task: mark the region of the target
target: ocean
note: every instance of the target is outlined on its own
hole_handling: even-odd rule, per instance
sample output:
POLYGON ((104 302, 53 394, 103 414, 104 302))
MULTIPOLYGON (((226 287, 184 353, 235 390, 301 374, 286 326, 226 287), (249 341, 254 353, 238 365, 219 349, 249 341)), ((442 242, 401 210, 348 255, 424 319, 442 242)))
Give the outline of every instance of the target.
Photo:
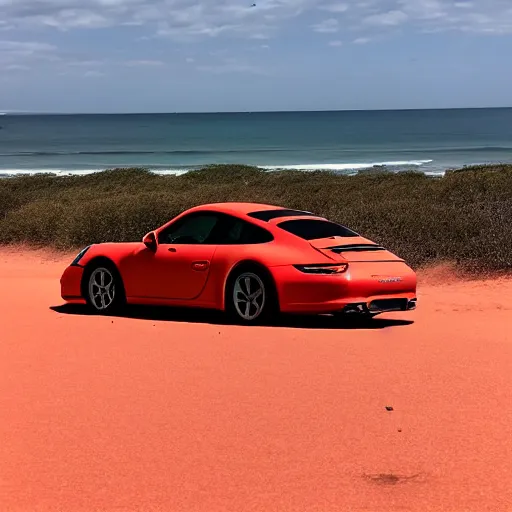
POLYGON ((0 115, 0 176, 7 176, 28 173, 82 174, 117 167, 144 167, 160 173, 180 173, 213 164, 233 163, 256 165, 268 169, 330 170, 348 174, 376 166, 384 166, 391 171, 418 170, 434 175, 442 175, 446 169, 474 164, 497 163, 512 163, 512 108, 497 109, 301 112, 181 114, 74 115, 0 115))

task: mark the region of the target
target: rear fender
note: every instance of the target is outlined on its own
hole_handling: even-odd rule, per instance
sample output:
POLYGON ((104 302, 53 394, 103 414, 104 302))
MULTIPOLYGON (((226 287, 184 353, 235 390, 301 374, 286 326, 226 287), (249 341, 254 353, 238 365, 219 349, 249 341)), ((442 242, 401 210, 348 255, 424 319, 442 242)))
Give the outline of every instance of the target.
POLYGON ((224 283, 222 294, 222 310, 226 310, 226 296, 229 283, 234 274, 244 268, 251 268, 264 274, 272 287, 272 292, 278 306, 279 306, 279 297, 275 279, 270 269, 258 262, 253 260, 242 260, 234 265, 227 274, 224 283))

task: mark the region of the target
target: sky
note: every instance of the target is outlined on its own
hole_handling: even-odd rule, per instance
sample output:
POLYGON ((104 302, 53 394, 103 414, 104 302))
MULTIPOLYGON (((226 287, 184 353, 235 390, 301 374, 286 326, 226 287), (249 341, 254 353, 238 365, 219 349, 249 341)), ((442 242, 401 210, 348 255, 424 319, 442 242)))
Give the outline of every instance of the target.
POLYGON ((4 0, 0 0, 0 111, 75 112, 191 112, 491 107, 512 106, 512 0, 227 0, 4 0))

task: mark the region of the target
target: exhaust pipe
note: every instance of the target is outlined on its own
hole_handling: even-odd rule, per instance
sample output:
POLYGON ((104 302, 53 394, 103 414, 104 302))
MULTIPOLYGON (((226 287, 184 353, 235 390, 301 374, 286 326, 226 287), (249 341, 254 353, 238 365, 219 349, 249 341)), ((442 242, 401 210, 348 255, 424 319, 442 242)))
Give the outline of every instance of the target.
POLYGON ((376 300, 368 305, 365 303, 357 303, 347 304, 341 311, 342 314, 358 315, 370 313, 375 315, 377 314, 394 311, 410 311, 416 309, 417 299, 415 298, 409 300, 405 299, 390 299, 376 300))
POLYGON ((366 312, 367 311, 367 307, 365 303, 356 303, 354 304, 350 304, 348 305, 343 309, 343 313, 348 314, 362 314, 366 312))

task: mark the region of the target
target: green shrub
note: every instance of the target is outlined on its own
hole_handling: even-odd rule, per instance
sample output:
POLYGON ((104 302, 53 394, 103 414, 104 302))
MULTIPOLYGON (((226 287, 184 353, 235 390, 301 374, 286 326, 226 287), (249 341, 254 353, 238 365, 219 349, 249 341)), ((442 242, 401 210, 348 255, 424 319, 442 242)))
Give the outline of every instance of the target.
POLYGON ((397 173, 381 172, 362 173, 351 177, 325 172, 302 172, 296 171, 268 172, 252 167, 237 165, 216 165, 180 176, 159 176, 143 169, 116 169, 86 176, 55 177, 47 175, 25 176, 0 180, 0 243, 29 243, 66 248, 78 248, 93 242, 139 240, 148 231, 162 224, 189 207, 210 202, 243 201, 266 203, 312 211, 344 224, 389 248, 415 266, 443 260, 451 260, 465 266, 478 267, 485 270, 512 269, 512 165, 482 166, 450 171, 443 178, 433 179, 416 172, 397 173))

